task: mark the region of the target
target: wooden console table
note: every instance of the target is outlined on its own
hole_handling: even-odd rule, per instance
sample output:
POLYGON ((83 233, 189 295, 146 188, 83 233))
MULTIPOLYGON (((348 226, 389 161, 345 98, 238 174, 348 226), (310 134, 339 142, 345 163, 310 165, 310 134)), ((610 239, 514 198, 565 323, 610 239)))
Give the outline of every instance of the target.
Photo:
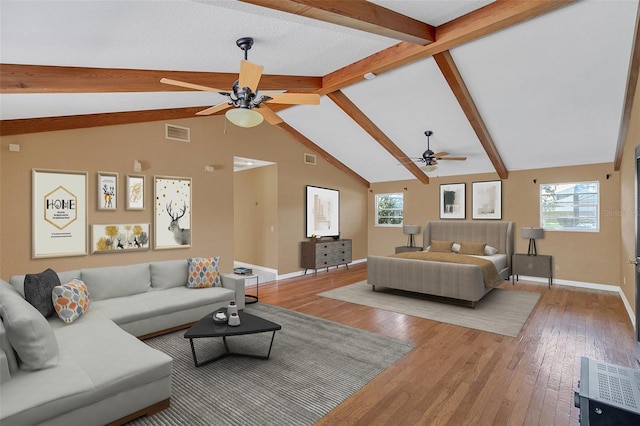
POLYGON ((301 243, 301 267, 305 268, 305 275, 308 269, 314 269, 316 274, 318 269, 324 268, 328 269, 333 266, 338 266, 344 264, 348 270, 348 265, 352 260, 352 240, 348 239, 339 239, 341 240, 311 241, 305 241, 301 243))

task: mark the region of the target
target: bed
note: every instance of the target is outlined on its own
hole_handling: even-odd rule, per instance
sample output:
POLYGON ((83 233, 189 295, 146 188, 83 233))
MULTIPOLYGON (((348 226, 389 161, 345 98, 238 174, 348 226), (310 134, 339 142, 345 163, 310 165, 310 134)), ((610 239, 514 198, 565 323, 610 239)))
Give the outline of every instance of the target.
POLYGON ((465 252, 469 252, 468 248, 483 243, 488 247, 494 248, 495 253, 487 256, 492 250, 488 249, 481 255, 472 256, 442 251, 442 256, 438 256, 434 259, 421 260, 422 252, 403 253, 391 256, 368 256, 367 261, 368 276, 367 281, 375 291, 377 286, 437 296, 467 302, 471 307, 497 285, 511 276, 511 261, 514 249, 514 222, 496 221, 434 221, 426 223, 423 233, 423 249, 440 246, 446 242, 465 243, 465 252), (487 262, 491 263, 495 269, 493 274, 487 275, 491 268, 487 262), (465 258, 474 258, 470 262, 465 258))

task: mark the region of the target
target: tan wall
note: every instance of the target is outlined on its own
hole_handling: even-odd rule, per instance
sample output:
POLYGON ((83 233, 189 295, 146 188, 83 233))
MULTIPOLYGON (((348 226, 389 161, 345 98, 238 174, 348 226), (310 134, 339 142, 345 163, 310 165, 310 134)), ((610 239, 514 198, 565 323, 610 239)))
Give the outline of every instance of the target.
POLYGON ((234 233, 235 248, 234 259, 241 262, 278 269, 278 236, 277 219, 278 215, 277 196, 277 164, 235 172, 234 177, 235 186, 234 191, 235 218, 234 233))
MULTIPOLYGON (((619 255, 620 233, 620 222, 618 217, 603 213, 617 211, 620 201, 620 174, 613 172, 610 164, 541 169, 513 172, 502 182, 503 220, 516 222, 515 252, 527 252, 528 240, 521 238, 520 227, 539 226, 539 184, 596 180, 600 182, 601 206, 600 233, 577 232, 545 232, 545 238, 537 241, 538 253, 553 256, 555 278, 573 281, 613 285, 619 285, 620 277, 619 255)), ((417 180, 380 183, 372 185, 369 200, 369 254, 380 255, 393 253, 395 246, 405 245, 407 238, 400 228, 374 227, 374 193, 405 192, 405 223, 424 225, 429 220, 439 220, 439 184, 466 183, 466 220, 471 220, 471 198, 472 182, 498 179, 496 174, 479 174, 431 179, 428 185, 420 184, 417 180)), ((421 234, 415 242, 419 245, 423 244, 421 234)))
POLYGON ((234 196, 233 155, 278 162, 277 270, 282 274, 299 271, 299 244, 304 238, 304 186, 309 184, 340 189, 342 196, 341 224, 344 237, 354 239, 354 259, 366 257, 367 238, 366 219, 366 188, 319 158, 317 166, 304 165, 303 153, 308 151, 278 128, 264 124, 252 129, 242 129, 226 123, 223 117, 208 117, 172 121, 172 124, 191 127, 191 143, 168 141, 164 138, 164 122, 157 122, 2 137, 0 141, 2 155, 0 159, 0 253, 0 276, 6 279, 17 273, 38 272, 48 267, 59 270, 98 266, 129 264, 153 260, 185 258, 189 256, 222 256, 222 270, 231 271, 234 254, 234 196), (192 247, 187 249, 160 250, 41 259, 31 259, 31 168, 89 171, 88 224, 109 223, 152 222, 152 180, 154 175, 184 176, 193 178, 192 203, 192 247), (122 192, 125 174, 133 174, 133 159, 142 161, 143 173, 147 178, 146 211, 124 211, 121 198, 117 211, 97 211, 96 206, 96 171, 119 172, 119 187, 122 192), (8 152, 9 143, 20 144, 20 153, 8 152), (212 174, 204 171, 205 165, 214 165, 216 170, 212 174))
POLYGON ((636 197, 635 188, 635 149, 640 143, 640 83, 636 90, 628 133, 624 149, 621 167, 621 204, 618 212, 621 223, 620 267, 621 273, 620 285, 625 296, 636 313, 637 311, 636 300, 635 265, 628 263, 635 258, 636 228, 640 206, 636 206, 635 201, 636 197))

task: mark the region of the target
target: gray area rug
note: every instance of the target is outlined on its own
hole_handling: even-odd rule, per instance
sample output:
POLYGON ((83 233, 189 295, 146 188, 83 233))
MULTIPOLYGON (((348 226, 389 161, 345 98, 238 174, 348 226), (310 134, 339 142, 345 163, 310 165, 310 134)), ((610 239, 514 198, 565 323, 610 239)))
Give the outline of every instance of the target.
MULTIPOLYGON (((229 357, 199 368, 194 367, 188 339, 184 339, 184 330, 146 340, 147 344, 168 354, 174 359, 172 381, 172 398, 170 408, 154 415, 133 420, 130 425, 312 425, 400 358, 413 349, 414 344, 270 305, 259 303, 246 306, 246 311, 282 325, 282 330, 276 332, 270 359, 264 360, 234 357, 229 357)), ((271 332, 254 335, 232 337, 227 340, 232 350, 267 354, 271 332)), ((222 339, 200 339, 195 341, 199 360, 223 351, 222 339)))
POLYGON ((490 292, 477 302, 475 309, 434 300, 422 295, 377 286, 375 293, 365 280, 354 284, 319 293, 318 295, 339 300, 409 315, 513 337, 517 337, 540 297, 538 293, 496 288, 490 292))

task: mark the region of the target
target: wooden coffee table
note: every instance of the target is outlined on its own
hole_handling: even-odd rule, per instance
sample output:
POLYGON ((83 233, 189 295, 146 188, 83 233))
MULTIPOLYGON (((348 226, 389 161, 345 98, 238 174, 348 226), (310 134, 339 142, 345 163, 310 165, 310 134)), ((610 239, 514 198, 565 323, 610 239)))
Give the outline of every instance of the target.
POLYGON ((212 318, 213 312, 195 323, 185 332, 184 337, 189 339, 195 366, 199 367, 229 356, 234 356, 247 357, 265 360, 269 358, 273 343, 276 331, 281 329, 280 325, 257 316, 243 312, 239 312, 240 321, 240 325, 236 326, 230 326, 226 323, 222 324, 216 324, 212 318), (230 336, 235 336, 261 333, 272 332, 271 340, 268 351, 266 355, 240 353, 231 351, 226 338, 230 336), (223 339, 225 350, 222 354, 203 361, 198 361, 193 341, 194 339, 205 338, 219 338, 223 339))

